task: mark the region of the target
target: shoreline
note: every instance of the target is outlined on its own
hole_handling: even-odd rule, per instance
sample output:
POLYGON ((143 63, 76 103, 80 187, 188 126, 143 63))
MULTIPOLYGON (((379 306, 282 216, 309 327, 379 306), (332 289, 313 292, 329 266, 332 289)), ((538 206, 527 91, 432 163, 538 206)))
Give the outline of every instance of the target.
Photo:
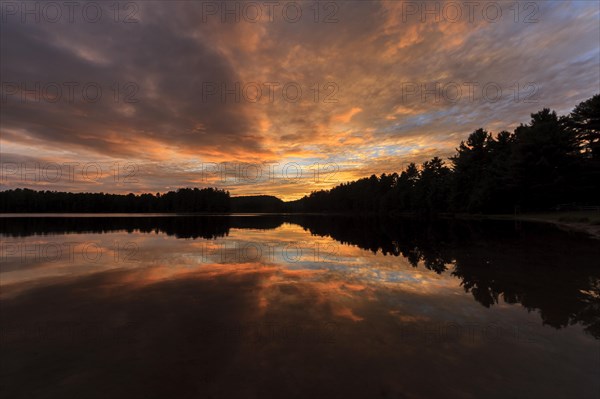
POLYGON ((565 211, 567 212, 543 213, 537 213, 513 215, 480 215, 481 219, 500 220, 508 220, 532 222, 551 224, 566 231, 570 231, 580 233, 584 233, 592 238, 600 240, 600 211, 565 211))
MULTIPOLYGON (((445 219, 519 221, 551 224, 563 230, 586 234, 592 238, 600 240, 600 211, 562 211, 564 212, 509 214, 440 214, 436 218, 445 219)), ((44 213, 35 212, 35 213, 20 212, 16 213, 0 213, 0 218, 39 217, 159 217, 212 216, 271 216, 275 215, 286 216, 324 216, 361 217, 379 217, 383 215, 376 213, 370 213, 356 214, 340 212, 251 212, 217 213, 200 212, 196 213, 180 213, 172 212, 158 213, 129 212, 122 213, 102 212, 71 213, 67 212, 63 213, 52 212, 44 213)), ((386 215, 391 219, 414 218, 419 219, 420 217, 413 213, 403 213, 405 214, 386 215)))

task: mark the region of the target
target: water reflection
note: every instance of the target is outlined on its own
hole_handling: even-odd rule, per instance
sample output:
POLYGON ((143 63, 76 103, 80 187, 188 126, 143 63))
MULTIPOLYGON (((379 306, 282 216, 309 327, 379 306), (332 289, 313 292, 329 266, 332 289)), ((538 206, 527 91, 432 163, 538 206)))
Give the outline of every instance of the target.
POLYGON ((483 397, 595 397, 600 386, 595 377, 600 369, 600 292, 597 242, 544 226, 507 223, 444 221, 429 223, 406 220, 391 222, 351 218, 297 215, 266 215, 237 217, 210 217, 0 218, 2 241, 2 384, 10 397, 125 397, 483 397))

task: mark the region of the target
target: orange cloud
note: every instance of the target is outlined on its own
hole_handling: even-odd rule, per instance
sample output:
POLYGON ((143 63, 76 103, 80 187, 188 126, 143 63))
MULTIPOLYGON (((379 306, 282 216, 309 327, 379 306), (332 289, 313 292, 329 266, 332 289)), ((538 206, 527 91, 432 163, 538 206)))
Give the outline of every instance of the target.
POLYGON ((362 112, 362 108, 358 107, 354 107, 352 108, 346 112, 341 114, 335 115, 332 118, 333 121, 338 122, 345 123, 349 123, 353 116, 361 112, 362 112))

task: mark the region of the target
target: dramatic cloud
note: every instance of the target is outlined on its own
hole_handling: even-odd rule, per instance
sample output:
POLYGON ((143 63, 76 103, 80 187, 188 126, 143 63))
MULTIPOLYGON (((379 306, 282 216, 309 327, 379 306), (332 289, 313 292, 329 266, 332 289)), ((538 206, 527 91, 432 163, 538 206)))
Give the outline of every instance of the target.
POLYGON ((216 185, 237 194, 266 193, 289 199, 351 179, 375 173, 399 171, 406 163, 451 154, 458 142, 480 126, 496 131, 513 128, 544 106, 565 113, 600 90, 600 5, 596 2, 414 2, 410 1, 326 2, 230 2, 147 1, 118 3, 80 2, 74 7, 62 2, 3 2, 1 12, 1 118, 2 188, 25 187, 75 191, 156 192, 184 186, 216 185), (49 169, 75 164, 72 176, 49 179, 49 169), (90 167, 103 172, 90 177, 90 167))

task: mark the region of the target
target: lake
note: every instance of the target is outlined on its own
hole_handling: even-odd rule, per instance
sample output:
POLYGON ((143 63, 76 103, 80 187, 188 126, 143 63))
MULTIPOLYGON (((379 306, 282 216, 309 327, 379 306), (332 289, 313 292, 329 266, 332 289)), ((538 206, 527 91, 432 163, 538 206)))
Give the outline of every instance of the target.
POLYGON ((239 398, 598 398, 600 394, 600 246, 597 241, 547 225, 504 221, 457 221, 378 220, 338 216, 292 215, 179 216, 167 215, 22 216, 12 217, 0 217, 1 257, 1 391, 6 398, 239 398))

